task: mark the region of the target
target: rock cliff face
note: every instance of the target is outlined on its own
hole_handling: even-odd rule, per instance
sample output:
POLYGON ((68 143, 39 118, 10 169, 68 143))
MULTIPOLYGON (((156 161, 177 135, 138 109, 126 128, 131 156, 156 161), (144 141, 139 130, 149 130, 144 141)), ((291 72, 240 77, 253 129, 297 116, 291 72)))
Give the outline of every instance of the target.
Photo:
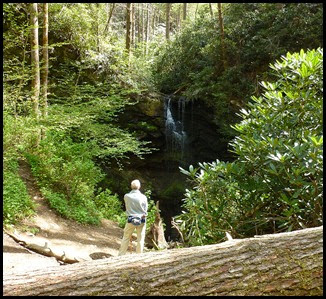
POLYGON ((227 142, 223 141, 219 129, 214 123, 214 116, 211 110, 199 102, 192 102, 182 97, 164 96, 153 96, 142 99, 135 105, 128 106, 120 118, 121 125, 136 133, 139 138, 151 142, 151 146, 157 149, 143 158, 131 157, 123 166, 122 172, 113 162, 107 169, 107 174, 109 178, 109 187, 121 196, 129 190, 130 181, 136 178, 141 179, 143 191, 152 190, 151 198, 155 201, 160 199, 161 214, 166 224, 166 239, 172 234, 170 222, 172 216, 181 213, 181 204, 185 187, 186 177, 180 173, 179 166, 188 169, 190 164, 195 166, 199 162, 210 162, 217 159, 224 160, 230 159, 230 154, 227 153, 227 142))

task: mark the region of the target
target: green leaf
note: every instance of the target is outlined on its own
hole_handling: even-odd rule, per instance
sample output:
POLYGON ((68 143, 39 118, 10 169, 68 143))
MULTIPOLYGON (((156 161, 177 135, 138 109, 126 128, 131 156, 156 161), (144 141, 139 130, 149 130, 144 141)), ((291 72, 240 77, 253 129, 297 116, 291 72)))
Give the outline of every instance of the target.
POLYGON ((186 170, 179 166, 179 168, 180 172, 188 176, 190 176, 190 172, 186 170))
POLYGON ((297 190, 292 196, 293 198, 297 198, 300 193, 301 193, 301 189, 297 190))
POLYGON ((270 163, 269 165, 272 170, 274 174, 278 174, 276 168, 273 163, 270 163))
POLYGON ((319 137, 313 136, 309 136, 309 137, 315 146, 319 146, 323 144, 323 136, 320 137, 319 140, 317 138, 319 137))

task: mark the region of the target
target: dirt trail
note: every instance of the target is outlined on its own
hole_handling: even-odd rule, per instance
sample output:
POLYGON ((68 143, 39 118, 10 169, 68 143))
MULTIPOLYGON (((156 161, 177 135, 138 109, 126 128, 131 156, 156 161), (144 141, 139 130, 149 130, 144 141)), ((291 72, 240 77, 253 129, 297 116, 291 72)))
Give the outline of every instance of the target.
MULTIPOLYGON (((23 225, 34 229, 38 233, 23 232, 23 226, 15 227, 16 231, 24 241, 44 246, 45 242, 48 242, 48 246, 52 249, 57 249, 65 251, 68 255, 77 257, 83 260, 88 260, 108 257, 118 255, 118 252, 123 234, 123 229, 113 222, 109 220, 103 220, 100 226, 88 225, 83 225, 67 219, 62 218, 52 211, 40 192, 32 175, 29 166, 25 161, 20 162, 20 174, 26 184, 30 196, 37 203, 36 216, 24 221, 23 225)), ((55 258, 46 257, 28 250, 16 242, 4 232, 3 235, 3 267, 4 273, 22 271, 60 265, 55 258)))

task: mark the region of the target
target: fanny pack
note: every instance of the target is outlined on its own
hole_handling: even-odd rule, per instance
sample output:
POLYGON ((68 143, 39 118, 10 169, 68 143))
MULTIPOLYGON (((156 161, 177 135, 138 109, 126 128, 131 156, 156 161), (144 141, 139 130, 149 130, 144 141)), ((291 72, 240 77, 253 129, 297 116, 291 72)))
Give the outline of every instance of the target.
POLYGON ((138 217, 134 216, 128 216, 128 220, 127 218, 128 223, 132 223, 132 224, 137 226, 143 223, 145 223, 145 218, 138 217))

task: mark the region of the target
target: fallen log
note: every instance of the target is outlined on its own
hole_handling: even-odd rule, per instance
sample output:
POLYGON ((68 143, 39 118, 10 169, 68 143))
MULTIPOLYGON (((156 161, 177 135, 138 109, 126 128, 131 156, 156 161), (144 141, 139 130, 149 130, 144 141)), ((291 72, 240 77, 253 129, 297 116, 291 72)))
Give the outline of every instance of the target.
POLYGON ((150 295, 156 296, 173 295, 255 295, 323 295, 323 227, 316 227, 285 233, 266 235, 245 239, 234 239, 218 244, 143 253, 82 262, 74 264, 17 274, 4 277, 3 282, 3 295, 23 295, 27 296, 40 295, 52 295, 63 296, 86 295, 90 296, 101 295, 137 295, 141 296, 150 295))
POLYGON ((65 251, 61 250, 56 250, 52 249, 49 246, 48 242, 45 241, 44 245, 42 245, 35 243, 29 242, 26 240, 16 232, 10 233, 12 232, 6 231, 4 232, 7 234, 11 237, 17 242, 26 248, 34 252, 50 257, 54 257, 57 261, 69 264, 76 263, 81 261, 85 261, 82 258, 69 256, 65 251))

